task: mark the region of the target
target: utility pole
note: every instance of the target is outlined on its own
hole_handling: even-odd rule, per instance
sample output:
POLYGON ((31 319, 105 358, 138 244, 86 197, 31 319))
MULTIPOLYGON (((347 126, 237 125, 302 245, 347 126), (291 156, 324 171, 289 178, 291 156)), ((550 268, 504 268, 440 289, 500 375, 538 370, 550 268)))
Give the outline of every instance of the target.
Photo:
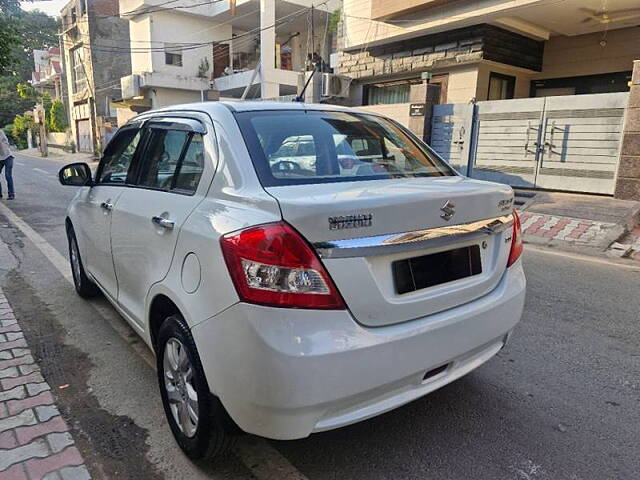
POLYGON ((40 149, 42 157, 47 157, 48 155, 47 135, 46 128, 46 117, 45 110, 43 105, 40 104, 35 107, 35 117, 39 125, 39 129, 40 149))
POLYGON ((311 53, 312 55, 312 62, 315 57, 315 41, 314 20, 314 7, 312 3, 311 8, 311 27, 312 33, 311 31, 312 43, 311 53))

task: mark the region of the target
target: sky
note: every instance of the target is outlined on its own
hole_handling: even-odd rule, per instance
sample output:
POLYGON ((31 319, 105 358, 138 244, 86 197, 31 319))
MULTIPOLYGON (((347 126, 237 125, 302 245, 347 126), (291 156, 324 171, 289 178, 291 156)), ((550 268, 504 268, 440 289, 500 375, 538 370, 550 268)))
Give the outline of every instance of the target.
POLYGON ((21 7, 23 10, 30 11, 37 9, 46 13, 52 16, 59 16, 59 13, 62 8, 69 0, 39 0, 31 2, 21 2, 21 7))

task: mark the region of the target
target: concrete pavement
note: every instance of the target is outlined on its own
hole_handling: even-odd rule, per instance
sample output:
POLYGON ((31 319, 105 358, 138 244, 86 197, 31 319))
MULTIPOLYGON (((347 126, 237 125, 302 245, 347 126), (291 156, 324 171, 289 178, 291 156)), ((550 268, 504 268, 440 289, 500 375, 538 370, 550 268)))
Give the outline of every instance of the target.
POLYGON ((145 348, 132 330, 102 298, 86 302, 78 297, 52 257, 64 260, 66 249, 63 221, 66 205, 76 190, 58 185, 56 175, 61 162, 18 157, 15 169, 18 197, 13 203, 5 202, 14 216, 0 215, 0 284, 13 307, 45 380, 51 385, 70 385, 54 392, 59 411, 71 429, 77 447, 94 478, 214 478, 405 479, 589 479, 596 478, 637 479, 640 468, 638 449, 640 414, 637 405, 640 371, 638 316, 640 297, 628 293, 640 290, 640 265, 526 247, 524 261, 529 284, 525 315, 507 348, 477 371, 432 394, 385 415, 355 425, 290 442, 263 441, 247 436, 233 455, 217 464, 193 464, 180 453, 171 437, 158 396, 155 373, 144 358, 145 348))

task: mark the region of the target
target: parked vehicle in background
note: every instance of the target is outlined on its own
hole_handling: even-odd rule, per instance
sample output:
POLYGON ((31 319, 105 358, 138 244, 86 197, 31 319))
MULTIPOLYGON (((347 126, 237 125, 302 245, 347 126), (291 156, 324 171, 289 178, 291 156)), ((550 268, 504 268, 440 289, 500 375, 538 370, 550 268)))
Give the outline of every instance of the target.
POLYGON ((393 409, 451 382, 487 361, 503 347, 522 313, 526 281, 521 265, 522 239, 511 187, 463 178, 411 134, 391 119, 334 106, 255 102, 237 103, 207 102, 145 113, 126 124, 108 145, 94 178, 86 164, 70 164, 59 172, 62 184, 81 186, 70 206, 66 220, 73 277, 78 294, 87 297, 102 292, 156 353, 160 391, 171 430, 180 446, 192 458, 211 457, 227 449, 235 428, 273 439, 295 439, 360 421, 393 409))

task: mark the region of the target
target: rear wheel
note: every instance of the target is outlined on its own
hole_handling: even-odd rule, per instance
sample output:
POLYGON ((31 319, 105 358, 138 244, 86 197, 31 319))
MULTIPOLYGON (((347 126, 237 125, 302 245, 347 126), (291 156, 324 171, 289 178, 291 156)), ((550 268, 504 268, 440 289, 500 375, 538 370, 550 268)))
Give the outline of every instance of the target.
POLYGON ((88 298, 96 296, 99 292, 99 290, 95 283, 90 280, 86 274, 84 268, 80 255, 76 237, 73 228, 69 226, 67 230, 69 249, 69 255, 75 289, 80 296, 84 298, 88 298))
POLYGON ((181 315, 172 315, 165 320, 160 328, 157 338, 157 371, 162 401, 169 424, 176 441, 187 456, 193 459, 212 458, 220 456, 227 452, 232 445, 235 438, 234 425, 217 397, 211 394, 193 338, 181 315))

